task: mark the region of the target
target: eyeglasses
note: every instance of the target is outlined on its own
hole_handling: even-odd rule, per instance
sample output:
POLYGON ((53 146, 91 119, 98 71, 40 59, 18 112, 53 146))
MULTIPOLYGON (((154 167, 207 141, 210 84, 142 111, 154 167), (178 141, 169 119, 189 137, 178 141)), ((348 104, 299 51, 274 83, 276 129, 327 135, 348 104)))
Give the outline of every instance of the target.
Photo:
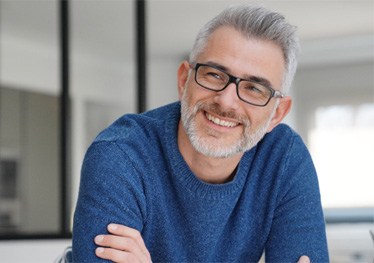
POLYGON ((283 98, 285 95, 279 91, 273 89, 257 82, 249 80, 243 79, 233 76, 214 66, 206 64, 197 63, 194 69, 195 71, 195 79, 196 83, 206 89, 218 92, 224 90, 230 83, 235 83, 236 87, 237 95, 241 100, 247 103, 252 105, 264 107, 268 104, 272 97, 283 98))

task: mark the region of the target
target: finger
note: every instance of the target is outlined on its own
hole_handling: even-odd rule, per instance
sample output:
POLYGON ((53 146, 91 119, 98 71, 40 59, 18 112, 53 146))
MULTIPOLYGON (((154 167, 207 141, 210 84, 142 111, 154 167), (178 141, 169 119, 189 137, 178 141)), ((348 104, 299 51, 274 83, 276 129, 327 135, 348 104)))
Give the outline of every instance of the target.
POLYGON ((142 262, 142 261, 136 258, 132 253, 115 249, 109 248, 98 247, 95 251, 96 256, 101 257, 99 258, 110 260, 114 262, 122 263, 133 262, 142 262))
POLYGON ((309 257, 305 256, 304 256, 300 257, 300 258, 298 262, 299 263, 310 263, 310 261, 309 257))
POLYGON ((95 237, 95 243, 100 246, 102 246, 109 247, 114 249, 126 251, 134 253, 136 253, 141 250, 139 246, 133 239, 126 237, 119 236, 113 235, 99 235, 95 237))
POLYGON ((144 241, 139 231, 133 228, 128 227, 123 225, 117 224, 113 224, 113 223, 108 225, 108 231, 113 234, 116 235, 130 238, 134 240, 139 246, 142 251, 150 257, 148 250, 145 245, 144 241))

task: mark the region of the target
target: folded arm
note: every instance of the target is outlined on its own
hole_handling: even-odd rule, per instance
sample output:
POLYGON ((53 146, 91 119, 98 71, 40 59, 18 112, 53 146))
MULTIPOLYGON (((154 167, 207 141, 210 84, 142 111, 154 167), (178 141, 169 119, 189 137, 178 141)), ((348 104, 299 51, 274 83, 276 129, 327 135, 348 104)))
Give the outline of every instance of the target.
POLYGON ((94 240, 97 235, 105 235, 109 233, 107 227, 110 223, 123 224, 135 229, 140 232, 143 227, 146 214, 146 204, 144 194, 139 186, 139 178, 136 171, 127 157, 115 143, 100 142, 91 146, 87 153, 82 167, 81 180, 78 201, 74 216, 73 237, 73 262, 98 262, 97 249, 94 240))

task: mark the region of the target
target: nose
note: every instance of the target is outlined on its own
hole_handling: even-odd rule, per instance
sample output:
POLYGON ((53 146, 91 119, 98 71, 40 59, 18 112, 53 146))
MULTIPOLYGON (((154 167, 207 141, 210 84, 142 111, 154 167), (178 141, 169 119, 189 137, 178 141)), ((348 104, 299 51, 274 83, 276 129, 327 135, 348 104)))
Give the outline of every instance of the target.
POLYGON ((217 103, 224 109, 234 109, 238 107, 239 103, 239 97, 238 99, 236 88, 237 90, 236 83, 232 82, 223 90, 216 93, 214 100, 217 103))

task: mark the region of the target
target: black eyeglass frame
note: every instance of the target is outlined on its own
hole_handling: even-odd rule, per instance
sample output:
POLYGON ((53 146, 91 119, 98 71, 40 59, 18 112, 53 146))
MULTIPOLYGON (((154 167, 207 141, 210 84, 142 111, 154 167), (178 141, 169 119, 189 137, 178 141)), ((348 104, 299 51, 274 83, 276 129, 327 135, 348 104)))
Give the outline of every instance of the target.
POLYGON ((276 98, 284 98, 285 96, 286 95, 279 91, 265 85, 252 80, 244 79, 234 76, 230 74, 215 66, 207 64, 201 63, 196 63, 195 68, 192 64, 191 66, 190 64, 191 68, 195 70, 195 82, 202 87, 209 90, 217 92, 223 91, 225 89, 232 83, 235 83, 236 87, 236 92, 239 99, 248 104, 261 107, 265 107, 270 101, 273 97, 276 98), (226 85, 221 89, 213 89, 205 86, 199 83, 197 79, 197 73, 200 66, 207 66, 215 69, 225 74, 229 77, 229 79, 226 85), (248 81, 256 83, 262 86, 270 91, 270 95, 267 101, 263 104, 259 104, 253 103, 243 99, 239 94, 239 83, 242 81, 248 81))

